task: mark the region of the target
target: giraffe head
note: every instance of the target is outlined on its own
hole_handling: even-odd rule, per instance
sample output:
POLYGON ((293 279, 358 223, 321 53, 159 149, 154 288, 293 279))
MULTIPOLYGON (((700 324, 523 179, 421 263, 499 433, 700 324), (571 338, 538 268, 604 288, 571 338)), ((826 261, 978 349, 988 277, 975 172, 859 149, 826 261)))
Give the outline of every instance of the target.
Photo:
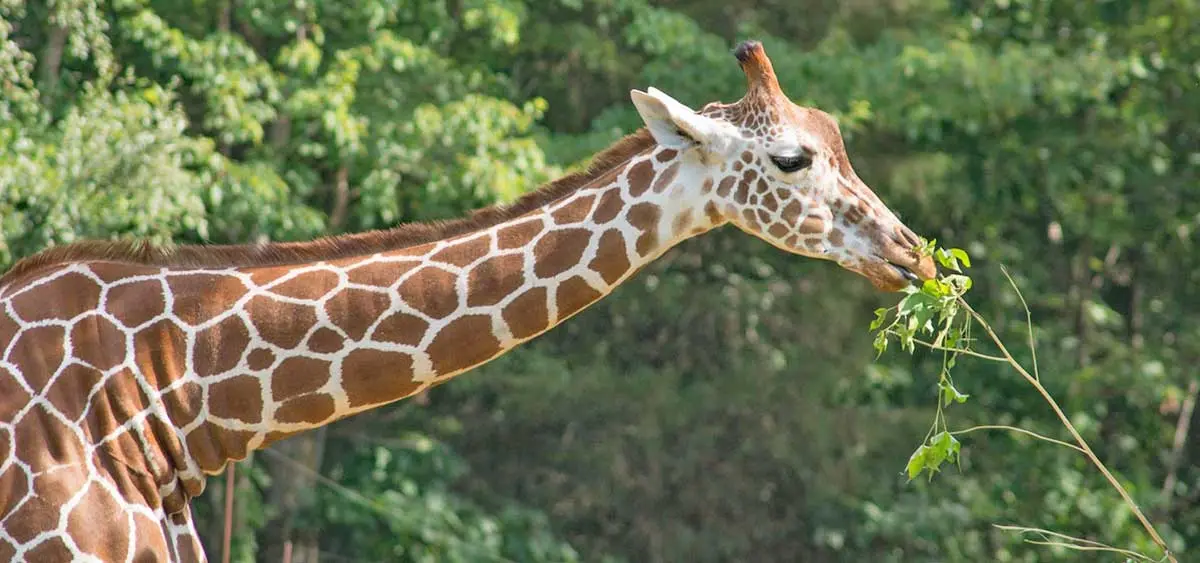
POLYGON ((734 53, 750 83, 743 99, 731 104, 712 103, 697 112, 656 89, 630 92, 635 106, 658 144, 672 150, 681 163, 680 177, 690 177, 699 185, 707 212, 717 223, 730 222, 777 247, 796 254, 830 260, 869 279, 879 290, 896 291, 919 279, 929 279, 937 274, 932 259, 917 252, 920 241, 858 176, 850 164, 836 120, 821 110, 796 105, 783 93, 761 44, 750 40, 738 46, 734 53))

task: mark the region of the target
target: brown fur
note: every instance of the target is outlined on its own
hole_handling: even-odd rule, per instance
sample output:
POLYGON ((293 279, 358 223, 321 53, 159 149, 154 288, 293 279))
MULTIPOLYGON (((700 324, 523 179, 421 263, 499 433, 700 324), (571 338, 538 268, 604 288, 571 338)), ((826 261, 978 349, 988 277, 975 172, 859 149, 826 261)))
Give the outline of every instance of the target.
POLYGON ((643 128, 621 139, 596 156, 585 170, 566 175, 522 196, 514 203, 480 209, 460 219, 405 224, 389 229, 321 238, 312 241, 257 244, 158 246, 140 240, 85 241, 48 249, 19 261, 0 278, 0 288, 23 275, 44 268, 65 263, 105 261, 166 267, 195 268, 273 266, 354 257, 387 250, 400 249, 447 238, 496 225, 558 200, 595 180, 611 169, 653 146, 654 138, 643 128))

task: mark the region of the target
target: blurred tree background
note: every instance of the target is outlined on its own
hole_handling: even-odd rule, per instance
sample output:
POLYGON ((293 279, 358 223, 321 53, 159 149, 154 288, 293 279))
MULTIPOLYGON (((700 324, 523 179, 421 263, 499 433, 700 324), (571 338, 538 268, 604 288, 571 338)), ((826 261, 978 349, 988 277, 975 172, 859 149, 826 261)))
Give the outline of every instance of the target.
MULTIPOLYGON (((445 217, 518 195, 574 166, 639 123, 627 91, 653 85, 694 106, 741 97, 744 81, 729 51, 738 39, 762 38, 789 95, 839 117, 858 173, 918 232, 970 251, 976 263, 972 302, 1014 343, 1025 342, 1025 315, 998 268, 1007 264, 1031 302, 1042 375, 1071 418, 1178 550, 1200 545, 1200 447, 1178 431, 1200 376, 1200 185, 1200 3, 1190 0, 799 0, 54 0, 0 0, 0 269, 46 246, 97 237, 144 237, 181 242, 291 240, 445 217)), ((235 561, 278 561, 285 540, 296 546, 293 561, 1012 562, 1099 560, 1073 552, 1030 546, 991 523, 1020 523, 1152 551, 1135 520, 1080 455, 1009 433, 978 433, 964 437, 962 470, 908 483, 902 469, 932 417, 938 357, 889 353, 875 362, 866 326, 875 307, 895 302, 836 266, 790 257, 730 228, 684 243, 595 307, 530 345, 426 395, 279 444, 239 465, 235 561)), ((1060 437, 1056 420, 1033 391, 1000 366, 964 361, 955 381, 973 401, 950 410, 952 424, 1007 423, 1060 437)), ((224 488, 219 476, 195 506, 210 556, 218 558, 224 488)))

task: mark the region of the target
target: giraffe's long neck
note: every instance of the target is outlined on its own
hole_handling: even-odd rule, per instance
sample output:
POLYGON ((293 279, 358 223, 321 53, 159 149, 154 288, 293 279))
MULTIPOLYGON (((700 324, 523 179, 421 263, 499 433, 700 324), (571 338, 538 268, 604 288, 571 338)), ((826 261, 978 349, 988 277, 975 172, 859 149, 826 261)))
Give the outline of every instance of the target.
POLYGON ((184 428, 191 456, 206 473, 278 438, 409 396, 486 362, 549 329, 607 294, 641 267, 678 242, 716 226, 716 209, 703 203, 712 183, 689 177, 686 155, 657 147, 625 161, 572 193, 518 218, 441 241, 329 263, 241 270, 204 281, 203 291, 225 293, 235 305, 207 322, 209 337, 196 337, 188 360, 203 386, 205 410, 184 428))

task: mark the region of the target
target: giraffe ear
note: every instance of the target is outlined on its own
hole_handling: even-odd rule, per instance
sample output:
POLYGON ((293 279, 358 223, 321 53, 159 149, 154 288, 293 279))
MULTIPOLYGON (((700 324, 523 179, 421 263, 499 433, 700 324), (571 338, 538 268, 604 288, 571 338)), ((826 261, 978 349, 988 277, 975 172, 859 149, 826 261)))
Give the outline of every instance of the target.
POLYGON ((637 110, 643 119, 648 129, 659 145, 674 149, 684 149, 699 145, 707 146, 712 140, 717 128, 716 123, 711 119, 698 113, 664 93, 654 88, 649 88, 647 93, 637 90, 631 90, 631 98, 637 110))

